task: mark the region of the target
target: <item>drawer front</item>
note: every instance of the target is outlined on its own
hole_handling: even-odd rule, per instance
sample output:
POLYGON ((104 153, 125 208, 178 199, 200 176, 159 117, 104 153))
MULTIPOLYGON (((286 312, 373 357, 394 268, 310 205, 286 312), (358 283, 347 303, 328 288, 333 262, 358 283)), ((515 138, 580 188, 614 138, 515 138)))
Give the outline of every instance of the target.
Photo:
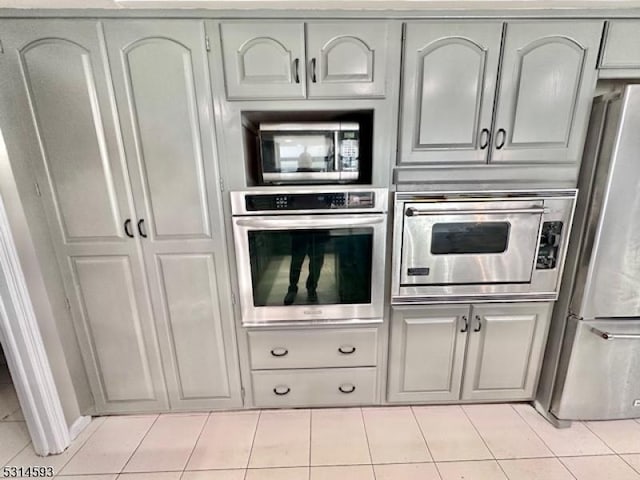
POLYGON ((640 21, 636 20, 617 20, 615 21, 609 21, 605 36, 599 67, 602 69, 633 69, 640 68, 640 21))
POLYGON ((319 329, 252 331, 248 332, 250 356, 252 369, 279 369, 327 367, 375 366, 377 358, 377 328, 361 328, 357 329, 319 329))
POLYGON ((324 406, 345 405, 366 405, 375 403, 376 379, 376 368, 371 366, 366 368, 349 368, 298 370, 253 371, 252 375, 254 402, 256 407, 324 406))

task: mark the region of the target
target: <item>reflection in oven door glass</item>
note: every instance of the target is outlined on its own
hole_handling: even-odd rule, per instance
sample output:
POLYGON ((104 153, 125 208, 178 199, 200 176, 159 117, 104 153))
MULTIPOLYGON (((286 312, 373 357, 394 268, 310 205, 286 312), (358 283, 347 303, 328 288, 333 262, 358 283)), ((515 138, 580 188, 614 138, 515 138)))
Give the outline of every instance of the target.
POLYGON ((371 302, 371 280, 373 237, 373 228, 337 228, 325 229, 275 231, 252 231, 248 233, 254 306, 271 306, 317 304, 366 304, 371 302))
POLYGON ((508 244, 510 226, 508 222, 463 222, 459 223, 437 223, 432 226, 431 254, 489 254, 502 253, 506 251, 508 244))

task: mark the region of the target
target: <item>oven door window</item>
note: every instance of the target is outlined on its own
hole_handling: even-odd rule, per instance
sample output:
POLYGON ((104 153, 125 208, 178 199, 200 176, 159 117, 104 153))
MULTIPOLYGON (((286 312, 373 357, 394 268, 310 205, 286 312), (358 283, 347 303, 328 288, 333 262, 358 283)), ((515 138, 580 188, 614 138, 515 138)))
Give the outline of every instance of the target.
POLYGON ((337 304, 371 304, 371 285, 373 234, 373 228, 334 228, 330 229, 248 231, 253 297, 253 302, 255 307, 272 306, 316 304, 324 305, 337 304))
POLYGON ((334 137, 332 132, 301 132, 261 132, 262 167, 264 173, 295 173, 312 172, 316 173, 336 171, 334 137))
POLYGON ((508 247, 510 224, 506 222, 461 222, 457 223, 437 223, 432 226, 431 247, 431 253, 435 255, 466 254, 496 254, 505 252, 508 247))

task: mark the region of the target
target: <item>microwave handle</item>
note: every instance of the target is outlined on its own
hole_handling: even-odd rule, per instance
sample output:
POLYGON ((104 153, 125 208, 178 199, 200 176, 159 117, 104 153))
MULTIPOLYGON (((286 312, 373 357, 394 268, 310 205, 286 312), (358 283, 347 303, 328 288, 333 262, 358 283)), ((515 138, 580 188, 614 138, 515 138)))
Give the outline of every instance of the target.
POLYGON ((257 228, 275 228, 280 229, 285 228, 302 229, 306 229, 318 227, 334 227, 355 226, 376 225, 385 221, 384 216, 360 217, 345 216, 345 219, 324 219, 315 217, 310 219, 289 219, 285 218, 269 219, 243 218, 235 221, 237 225, 246 227, 257 228))
POLYGON ((530 208, 498 209, 484 209, 436 210, 422 210, 411 207, 405 211, 405 215, 409 217, 427 215, 441 215, 445 214, 447 215, 476 214, 480 215, 491 214, 542 214, 546 213, 550 210, 542 207, 530 208))
POLYGON ((337 172, 339 171, 340 149, 339 140, 339 133, 338 131, 334 131, 334 171, 337 172))

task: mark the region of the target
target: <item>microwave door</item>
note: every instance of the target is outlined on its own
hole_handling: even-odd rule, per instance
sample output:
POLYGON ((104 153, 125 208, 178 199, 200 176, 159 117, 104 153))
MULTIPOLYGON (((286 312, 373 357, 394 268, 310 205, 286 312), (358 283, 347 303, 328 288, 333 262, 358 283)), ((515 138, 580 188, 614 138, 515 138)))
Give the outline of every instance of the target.
POLYGON ((543 211, 542 206, 531 208, 484 208, 453 211, 424 212, 424 206, 408 204, 405 209, 404 227, 402 236, 401 285, 411 286, 420 285, 451 285, 517 283, 529 283, 535 263, 541 218, 543 211), (422 213, 416 215, 413 211, 422 213))

